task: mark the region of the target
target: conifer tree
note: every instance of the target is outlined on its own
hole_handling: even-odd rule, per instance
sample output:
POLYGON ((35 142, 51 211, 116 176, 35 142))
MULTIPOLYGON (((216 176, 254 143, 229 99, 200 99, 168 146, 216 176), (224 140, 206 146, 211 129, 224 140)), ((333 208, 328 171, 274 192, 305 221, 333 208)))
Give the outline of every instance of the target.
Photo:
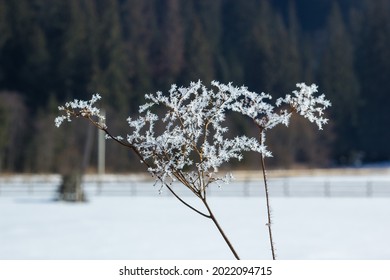
POLYGON ((210 82, 215 76, 214 72, 214 68, 213 51, 209 41, 205 33, 205 28, 197 14, 194 14, 188 27, 193 31, 187 30, 188 38, 187 36, 186 57, 186 62, 184 71, 182 79, 187 82, 191 80, 198 79, 206 82, 210 82))
MULTIPOLYGON (((223 49, 230 47, 222 44, 223 28, 223 16, 222 12, 223 7, 222 5, 223 1, 219 0, 209 1, 198 1, 194 0, 193 2, 194 8, 203 27, 204 35, 208 43, 212 56, 212 62, 213 72, 212 70, 213 77, 209 77, 209 79, 215 79, 229 81, 228 75, 228 71, 225 58, 223 54, 223 49)), ((191 32, 191 29, 188 30, 191 32)))
POLYGON ((108 95, 112 102, 114 107, 123 112, 127 112, 128 96, 130 90, 129 83, 127 58, 123 39, 118 6, 116 1, 103 1, 100 7, 101 13, 100 43, 101 47, 99 54, 101 59, 100 64, 103 74, 103 79, 105 87, 108 90, 104 94, 108 95))
POLYGON ((87 90, 88 93, 95 92, 100 88, 100 84, 102 79, 100 66, 99 63, 99 41, 98 26, 99 22, 96 5, 95 1, 83 0, 82 5, 84 11, 86 36, 85 39, 85 47, 86 51, 87 63, 89 67, 87 90))
POLYGON ((83 97, 86 92, 86 85, 89 73, 88 68, 89 67, 88 60, 89 52, 86 37, 88 36, 86 22, 87 18, 80 5, 80 1, 76 0, 65 1, 64 8, 64 13, 66 13, 66 26, 62 35, 61 50, 61 59, 59 67, 59 74, 63 82, 64 90, 67 96, 74 96, 83 97))
POLYGON ((278 39, 281 39, 281 35, 285 30, 281 18, 276 15, 268 0, 264 1, 259 1, 254 7, 255 14, 253 16, 254 19, 249 28, 250 32, 246 47, 247 51, 245 59, 245 79, 249 86, 269 92, 273 91, 274 88, 278 82, 278 78, 283 67, 283 65, 279 64, 278 57, 283 46, 278 39))
POLYGON ((5 170, 9 172, 22 171, 25 157, 25 149, 28 145, 26 141, 27 140, 28 130, 27 110, 26 105, 21 95, 14 92, 0 92, 0 171, 5 170))
POLYGON ((155 8, 156 4, 152 1, 127 0, 122 2, 120 7, 122 12, 121 19, 123 30, 123 36, 125 43, 125 50, 127 54, 128 62, 128 66, 127 73, 129 74, 131 87, 131 94, 129 97, 130 103, 129 107, 134 111, 137 107, 133 105, 137 104, 143 94, 152 90, 155 86, 153 77, 154 69, 154 62, 152 58, 153 49, 158 46, 158 42, 155 41, 156 33, 158 33, 157 12, 155 8))
POLYGON ((30 158, 27 162, 29 172, 47 172, 56 173, 62 171, 60 166, 67 165, 63 158, 59 159, 58 155, 67 151, 64 143, 72 136, 66 135, 65 131, 63 132, 54 131, 55 128, 47 117, 55 116, 54 115, 58 106, 58 104, 53 94, 49 99, 45 108, 40 109, 36 115, 35 120, 33 125, 35 133, 31 142, 30 158))
POLYGON ((227 68, 226 74, 228 81, 233 80, 239 84, 245 84, 250 87, 255 89, 259 89, 256 77, 252 82, 247 75, 253 71, 258 72, 256 68, 257 55, 256 57, 257 52, 254 41, 255 37, 252 32, 255 26, 254 22, 256 19, 260 20, 260 15, 258 12, 258 1, 255 0, 241 1, 228 0, 223 2, 223 27, 222 50, 221 50, 225 57, 227 68))
POLYGON ((360 107, 359 84, 354 69, 354 52, 352 43, 347 28, 344 23, 340 9, 337 3, 334 3, 329 18, 327 29, 327 40, 321 61, 319 80, 321 81, 321 86, 333 101, 334 106, 331 111, 332 117, 334 120, 334 133, 336 136, 334 148, 333 152, 335 159, 344 164, 354 160, 354 149, 356 153, 356 144, 351 139, 357 139, 358 121, 358 111, 360 107))
POLYGON ((10 33, 9 27, 8 27, 6 18, 7 14, 6 8, 7 8, 6 4, 6 0, 0 0, 0 35, 1 33, 0 40, 0 52, 2 48, 2 47, 7 40, 10 36, 9 31, 10 33))
POLYGON ((28 1, 24 0, 19 1, 8 1, 3 4, 4 8, 1 12, 3 16, 1 20, 5 34, 0 35, 2 43, 1 64, 3 71, 4 84, 2 86, 5 88, 9 88, 21 91, 24 90, 24 84, 22 78, 21 71, 24 66, 29 49, 29 41, 28 43, 31 17, 31 12, 28 1))
POLYGON ((182 17, 181 1, 177 0, 169 0, 163 2, 160 12, 161 12, 161 25, 158 40, 161 42, 157 50, 158 56, 156 59, 155 73, 158 84, 165 87, 177 81, 178 76, 183 68, 184 64, 184 44, 185 40, 184 29, 184 20, 182 17))
POLYGON ((388 145, 390 141, 390 133, 386 128, 390 120, 388 105, 390 102, 390 78, 390 26, 389 22, 390 2, 385 0, 379 0, 377 1, 364 1, 364 7, 360 24, 360 29, 357 35, 357 56, 356 60, 357 64, 358 77, 361 84, 361 89, 363 100, 362 110, 359 116, 359 139, 361 150, 365 152, 365 159, 369 161, 375 161, 388 160, 390 156, 388 145))
POLYGON ((11 36, 10 31, 7 20, 6 1, 4 0, 0 0, 0 51, 0 84, 1 86, 4 82, 4 72, 5 70, 3 64, 3 48, 5 44, 10 37, 11 36))

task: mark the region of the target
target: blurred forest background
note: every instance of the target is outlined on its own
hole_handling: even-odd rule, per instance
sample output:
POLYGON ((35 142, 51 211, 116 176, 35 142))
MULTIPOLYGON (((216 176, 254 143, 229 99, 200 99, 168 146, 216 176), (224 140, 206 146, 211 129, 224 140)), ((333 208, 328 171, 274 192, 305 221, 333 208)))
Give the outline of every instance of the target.
MULTIPOLYGON (((53 125, 58 105, 74 98, 89 99, 93 93, 101 93, 107 114, 107 124, 115 135, 125 135, 127 128, 126 117, 135 115, 144 95, 159 90, 166 92, 172 83, 187 86, 189 82, 201 79, 207 86, 211 80, 248 86, 251 91, 270 93, 276 98, 294 90, 296 82, 316 83, 333 104, 327 116, 332 122, 321 131, 297 117, 291 122, 289 130, 281 126, 268 135, 268 144, 275 157, 269 163, 279 168, 351 165, 363 162, 388 161, 390 157, 390 132, 387 128, 390 122, 390 0, 269 0, 73 0, 0 0, 0 172, 61 172, 86 159, 84 153, 88 131, 86 122, 74 122, 59 129, 53 125)), ((142 168, 126 150, 108 141, 106 166, 110 172, 128 172, 142 168)), ((96 140, 93 140, 89 169, 93 171, 96 165, 96 140)), ((247 130, 251 127, 235 119, 232 124, 238 129, 247 130)), ((243 163, 248 169, 258 165, 258 160, 250 158, 243 163)))

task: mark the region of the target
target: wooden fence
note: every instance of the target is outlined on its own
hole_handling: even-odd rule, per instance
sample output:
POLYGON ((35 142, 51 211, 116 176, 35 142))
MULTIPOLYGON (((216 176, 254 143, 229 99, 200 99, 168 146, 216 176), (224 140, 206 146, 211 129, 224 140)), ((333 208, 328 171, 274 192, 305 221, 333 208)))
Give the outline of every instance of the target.
MULTIPOLYGON (((270 195, 275 197, 390 197, 390 176, 317 176, 297 177, 282 177, 269 179, 269 183, 270 195)), ((105 175, 102 177, 90 175, 84 178, 83 188, 88 196, 156 196, 160 195, 167 196, 171 196, 168 190, 149 180, 143 175, 105 175)), ((59 175, 41 175, 21 176, 4 176, 0 177, 0 196, 55 196, 62 179, 59 175)), ((260 179, 251 177, 241 177, 228 185, 216 186, 211 186, 208 193, 212 196, 240 196, 247 197, 264 195, 264 187, 263 183, 260 179)), ((179 184, 174 184, 173 188, 180 196, 189 196, 193 194, 179 184)))

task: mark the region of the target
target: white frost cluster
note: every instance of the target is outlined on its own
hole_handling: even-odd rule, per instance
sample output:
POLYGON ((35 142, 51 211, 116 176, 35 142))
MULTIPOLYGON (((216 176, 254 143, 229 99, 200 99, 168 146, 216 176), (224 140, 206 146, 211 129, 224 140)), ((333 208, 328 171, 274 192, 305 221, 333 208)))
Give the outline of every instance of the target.
POLYGON ((191 83, 188 88, 172 85, 168 95, 160 93, 145 95, 148 102, 140 107, 140 116, 134 120, 129 118, 128 122, 133 131, 127 137, 128 142, 136 147, 147 161, 151 162, 149 170, 152 174, 166 182, 166 180, 184 180, 194 185, 199 189, 216 180, 212 174, 217 171, 220 166, 233 158, 241 160, 243 151, 253 151, 261 153, 267 153, 266 148, 255 139, 242 135, 231 139, 224 136, 228 130, 224 124, 226 111, 230 110, 233 104, 247 90, 243 88, 236 88, 231 85, 224 85, 217 82, 211 83, 217 90, 209 90, 199 81, 191 83), (158 134, 154 130, 159 117, 150 110, 162 106, 167 111, 161 119, 162 132, 158 134), (198 178, 201 173, 203 178, 198 178))
POLYGON ((59 106, 58 109, 65 112, 65 115, 62 115, 55 118, 55 124, 58 128, 66 119, 69 123, 71 121, 71 117, 77 117, 81 116, 90 118, 91 117, 97 117, 100 123, 104 123, 105 117, 100 113, 100 109, 97 108, 93 105, 102 98, 99 94, 94 94, 91 99, 92 100, 86 101, 75 99, 74 101, 68 102, 63 106, 59 106))
POLYGON ((298 83, 296 86, 301 89, 299 91, 295 90, 293 92, 293 96, 289 95, 286 95, 285 98, 279 98, 276 103, 278 106, 283 103, 290 105, 293 110, 306 118, 311 122, 315 122, 320 130, 322 129, 322 126, 328 122, 328 119, 324 118, 323 115, 325 109, 331 106, 330 100, 326 100, 324 94, 317 97, 313 95, 318 91, 318 87, 314 84, 308 86, 303 83, 298 83))
MULTIPOLYGON (((288 95, 277 100, 276 107, 270 104, 271 96, 264 93, 258 94, 250 91, 245 87, 235 87, 230 83, 226 85, 215 81, 211 83, 212 89, 207 88, 200 81, 191 83, 189 87, 179 87, 172 85, 167 95, 160 92, 145 95, 147 102, 138 109, 140 114, 136 119, 127 118, 131 131, 127 136, 127 143, 136 150, 142 161, 148 165, 148 171, 164 184, 178 180, 198 193, 203 191, 212 182, 226 182, 230 181, 230 176, 219 177, 215 174, 222 165, 232 159, 242 160, 244 152, 250 151, 259 153, 263 156, 272 156, 265 145, 265 131, 279 124, 287 125, 292 113, 296 112, 316 123, 321 130, 327 119, 323 118, 323 110, 330 106, 330 102, 322 95, 316 98, 313 94, 317 92, 317 87, 313 85, 297 84, 299 91, 293 91, 293 95, 288 95), (238 135, 234 137, 227 137, 226 114, 229 110, 248 117, 253 120, 259 131, 259 138, 255 138, 244 135, 238 135), (158 116, 157 112, 164 112, 162 116, 158 116), (286 108, 279 109, 284 104, 286 108)), ((102 120, 99 110, 93 104, 101 97, 95 94, 90 101, 82 101, 76 100, 58 108, 67 113, 55 119, 57 127, 65 120, 70 121, 72 116, 79 116, 88 117, 95 116, 102 120)))

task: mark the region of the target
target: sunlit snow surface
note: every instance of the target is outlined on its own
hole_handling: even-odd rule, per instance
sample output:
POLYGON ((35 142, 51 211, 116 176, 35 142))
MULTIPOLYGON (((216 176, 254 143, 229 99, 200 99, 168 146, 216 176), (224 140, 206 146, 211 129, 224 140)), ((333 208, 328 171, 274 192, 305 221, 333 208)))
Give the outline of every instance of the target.
MULTIPOLYGON (((48 198, 30 197, 0 197, 0 259, 232 259, 233 256, 211 221, 191 211, 172 197, 166 197, 157 195, 153 197, 91 197, 89 203, 77 204, 54 202, 48 198)), ((276 197, 271 200, 273 212, 275 245, 278 259, 390 259, 390 198, 295 198, 276 197)), ((242 259, 271 259, 267 233, 264 197, 258 197, 210 197, 210 205, 242 259)), ((196 200, 186 196, 187 200, 199 206, 196 200)))

